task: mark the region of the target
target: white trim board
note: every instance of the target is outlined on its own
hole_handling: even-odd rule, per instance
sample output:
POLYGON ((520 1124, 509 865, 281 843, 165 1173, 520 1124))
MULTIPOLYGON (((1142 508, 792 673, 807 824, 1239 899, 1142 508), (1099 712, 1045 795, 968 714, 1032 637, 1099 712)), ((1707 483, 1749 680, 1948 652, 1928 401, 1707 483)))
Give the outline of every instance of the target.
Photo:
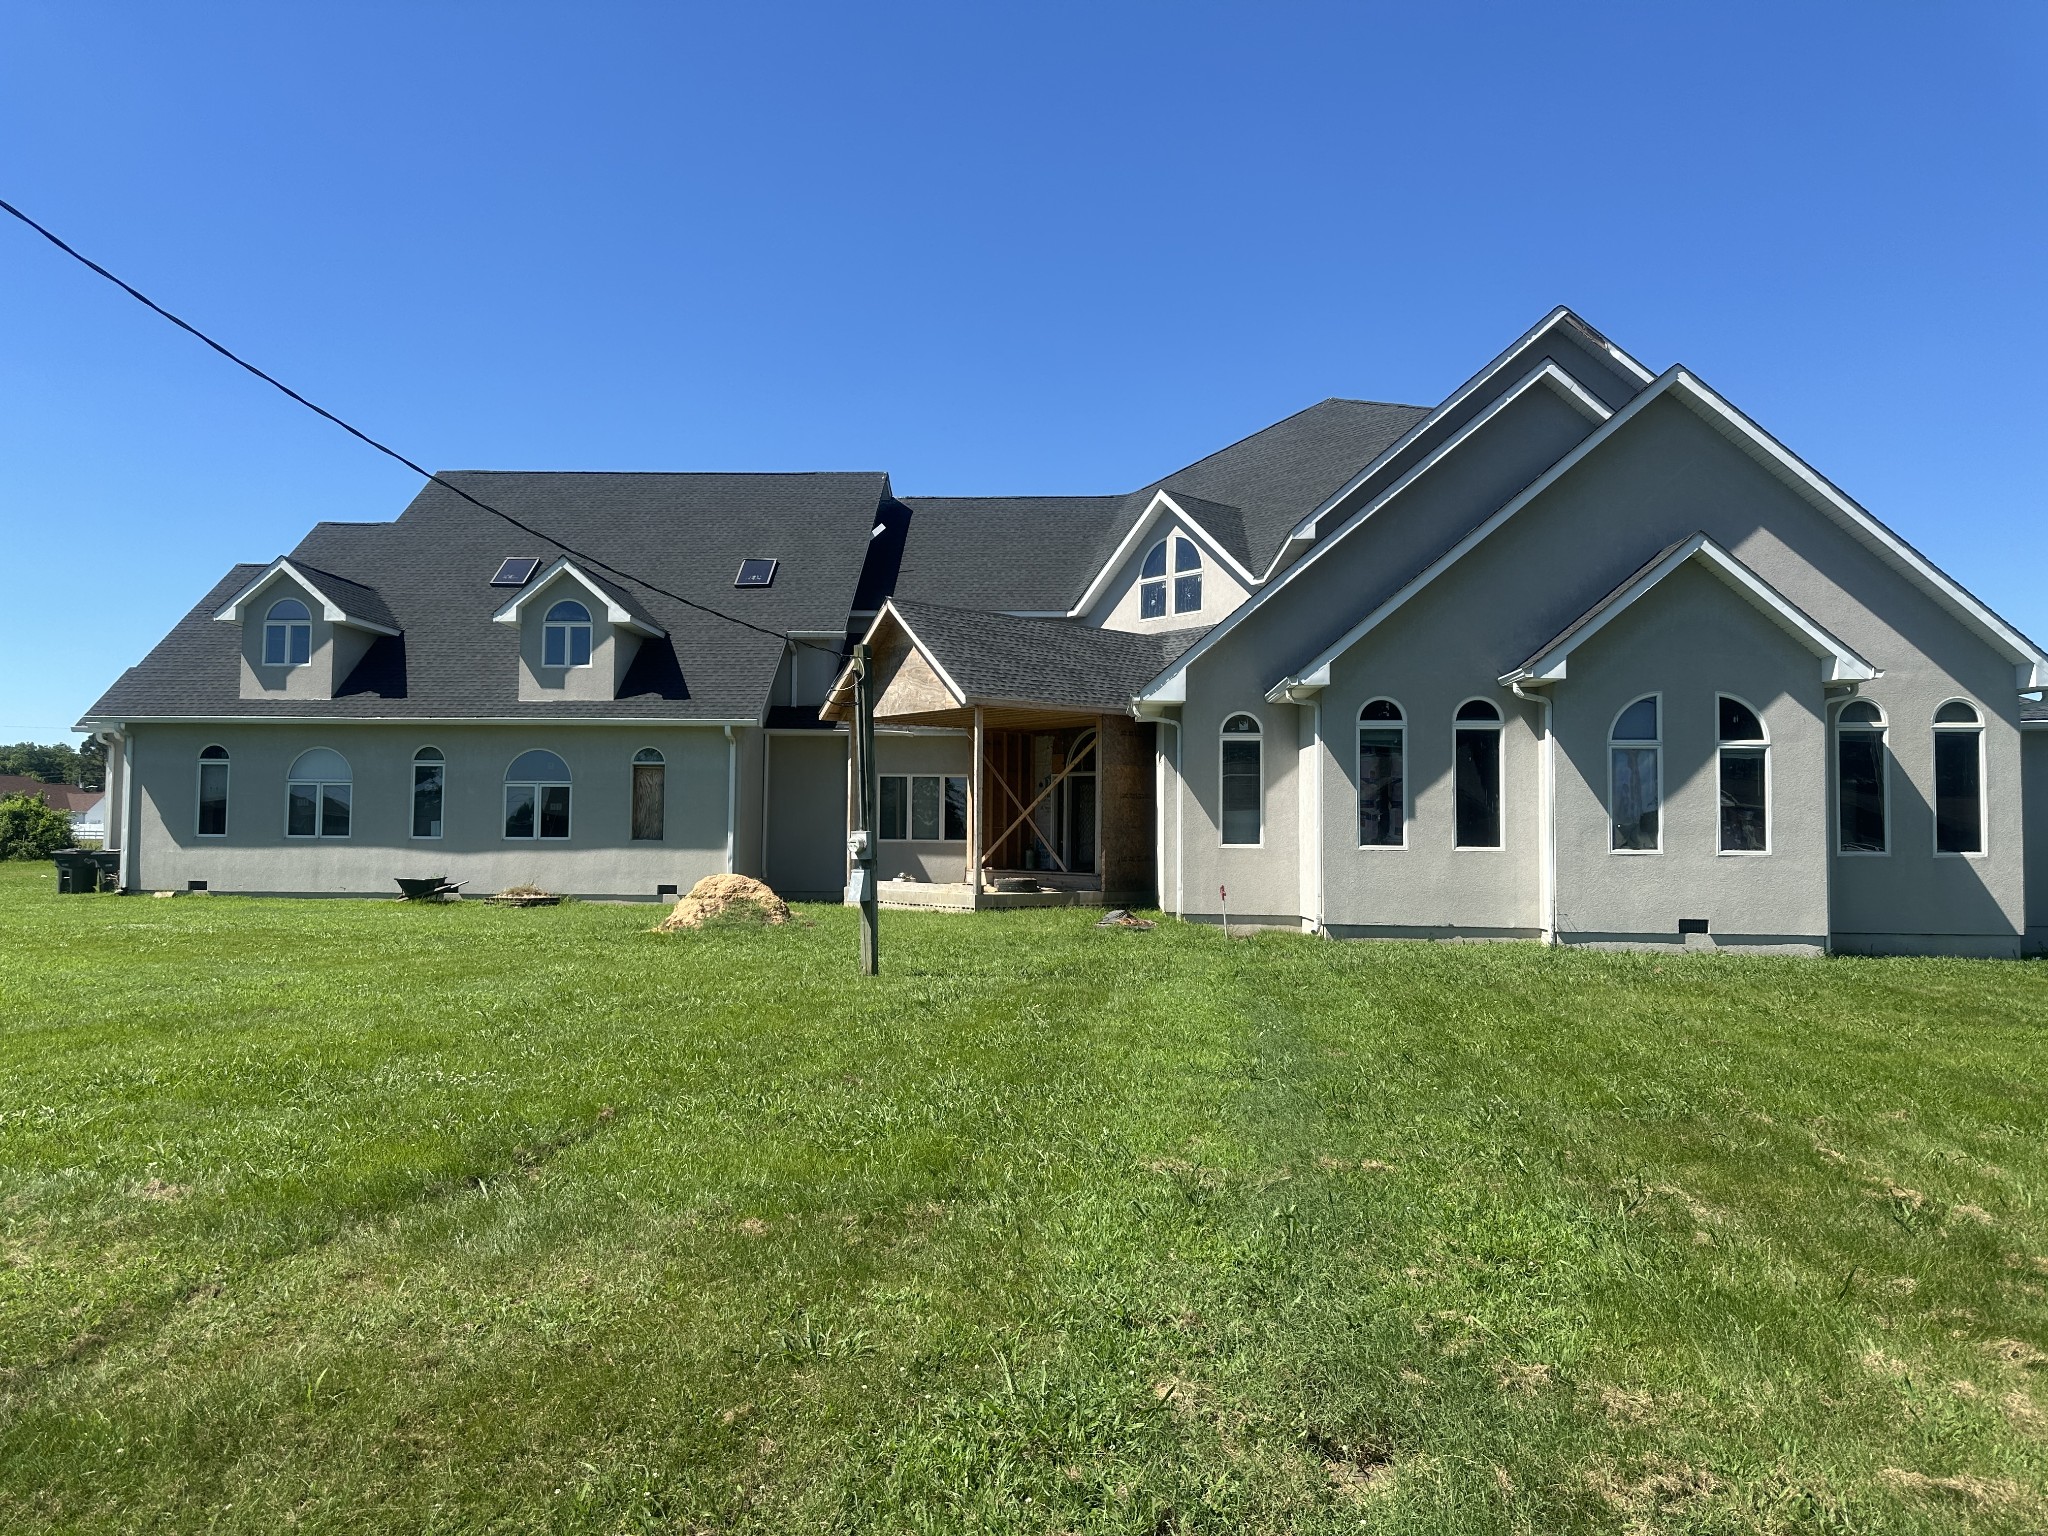
POLYGON ((398 636, 400 630, 347 613, 341 605, 335 602, 307 575, 286 557, 278 557, 248 584, 222 609, 214 615, 215 621, 238 621, 242 619, 244 606, 264 587, 280 575, 288 575, 319 601, 323 620, 386 636, 398 636))
POLYGON ((1498 680, 1504 686, 1545 684, 1566 679, 1570 655, 1686 563, 1697 561, 1705 566, 1761 612, 1781 625, 1823 661, 1823 681, 1833 683, 1869 681, 1881 675, 1878 669, 1788 601, 1758 575, 1701 532, 1691 537, 1634 580, 1625 591, 1603 600, 1598 616, 1498 680))
POLYGON ((1130 528, 1071 609, 1041 615, 1047 617, 1080 618, 1101 598, 1114 577, 1165 513, 1170 514, 1183 522, 1205 549, 1239 577, 1247 587, 1256 587, 1260 579, 1219 544, 1212 533, 1165 490, 1155 492, 1145 510, 1130 528))
MULTIPOLYGON (((965 705, 968 697, 938 659, 925 645, 891 598, 886 600, 862 636, 860 644, 872 645, 875 637, 885 619, 892 619, 914 648, 932 669, 960 705, 965 705)), ((842 691, 850 687, 852 680, 853 660, 849 659, 829 690, 821 710, 826 707, 849 707, 840 703, 842 691)))
POLYGON ((1346 539, 1351 533, 1408 489, 1532 389, 1547 386, 1598 426, 1586 441, 1596 440, 1616 416, 1548 357, 1384 491, 1352 515, 1276 582, 1259 590, 1178 657, 1137 695, 1138 699, 1169 703, 1185 703, 1187 668, 1225 638, 1252 613, 1270 601, 1346 539))

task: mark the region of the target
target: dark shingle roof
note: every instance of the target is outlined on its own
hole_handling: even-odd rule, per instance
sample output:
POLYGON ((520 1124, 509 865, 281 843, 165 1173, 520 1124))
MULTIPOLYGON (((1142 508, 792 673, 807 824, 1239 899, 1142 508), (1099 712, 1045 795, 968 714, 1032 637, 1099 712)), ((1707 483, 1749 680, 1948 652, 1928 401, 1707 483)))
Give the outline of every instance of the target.
POLYGON ((1028 703, 1100 712, 1123 712, 1134 693, 1207 630, 1200 628, 1161 633, 1138 633, 1097 629, 1073 620, 1017 618, 932 604, 896 602, 893 606, 903 621, 971 701, 1028 703))
POLYGON ((909 527, 893 591, 904 599, 967 608, 1053 612, 1067 612, 1150 498, 1119 495, 1086 497, 905 498, 909 527))
POLYGON ((2038 702, 2022 699, 2020 715, 2022 721, 2033 722, 2033 721, 2048 722, 2048 699, 2038 702))
POLYGON ((400 627, 381 594, 372 587, 350 580, 335 573, 318 569, 301 561, 293 560, 294 567, 325 596, 340 607, 351 618, 388 628, 400 627))
POLYGON ((93 719, 175 716, 522 717, 760 719, 782 654, 784 630, 843 631, 887 481, 880 472, 798 475, 451 472, 446 479, 539 531, 530 535, 436 485, 428 484, 394 523, 320 523, 292 553, 293 562, 376 592, 404 634, 374 642, 332 700, 244 700, 239 697, 238 628, 212 616, 263 568, 238 565, 91 709, 93 719), (516 629, 490 618, 514 594, 487 583, 505 556, 530 555, 550 564, 567 546, 585 554, 577 563, 668 634, 643 641, 616 700, 521 703, 517 697, 516 629), (774 633, 764 634, 704 613, 637 582, 594 567, 589 557, 774 633), (734 589, 739 560, 755 555, 780 560, 770 588, 734 589))

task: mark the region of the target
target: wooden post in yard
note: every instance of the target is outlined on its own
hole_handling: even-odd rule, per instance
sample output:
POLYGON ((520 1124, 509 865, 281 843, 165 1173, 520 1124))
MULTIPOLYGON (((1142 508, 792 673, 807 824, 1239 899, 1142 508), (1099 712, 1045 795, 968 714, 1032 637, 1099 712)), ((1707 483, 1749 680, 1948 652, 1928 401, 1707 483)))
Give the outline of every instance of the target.
POLYGON ((876 887, 877 778, 874 757, 874 687, 871 646, 862 642, 854 648, 856 695, 854 738, 857 768, 856 791, 856 832, 854 840, 854 871, 860 915, 860 974, 876 975, 879 968, 878 935, 878 893, 876 887))

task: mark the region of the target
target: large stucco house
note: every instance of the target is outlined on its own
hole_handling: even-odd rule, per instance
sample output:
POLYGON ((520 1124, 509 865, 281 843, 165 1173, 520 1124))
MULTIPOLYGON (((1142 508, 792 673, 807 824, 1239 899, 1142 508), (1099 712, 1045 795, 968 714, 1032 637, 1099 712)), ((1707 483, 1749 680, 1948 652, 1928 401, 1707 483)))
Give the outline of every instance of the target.
POLYGON ((387 895, 396 876, 445 875, 482 891, 521 881, 593 897, 656 898, 723 869, 759 875, 792 896, 840 900, 847 884, 849 646, 870 641, 877 689, 878 867, 887 903, 962 908, 1058 900, 1156 902, 1172 913, 1333 934, 2012 956, 2048 947, 2048 656, 1682 366, 1655 374, 1572 314, 1558 309, 1433 408, 1329 399, 1134 492, 1091 497, 899 498, 885 474, 448 473, 390 522, 321 523, 286 557, 232 569, 85 718, 110 746, 109 832, 130 889, 387 895))

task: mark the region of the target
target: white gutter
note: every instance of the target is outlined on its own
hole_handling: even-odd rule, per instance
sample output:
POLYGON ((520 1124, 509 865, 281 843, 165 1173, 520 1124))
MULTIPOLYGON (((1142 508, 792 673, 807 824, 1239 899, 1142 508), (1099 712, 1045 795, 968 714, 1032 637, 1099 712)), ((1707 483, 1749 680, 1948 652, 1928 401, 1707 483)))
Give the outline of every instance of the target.
POLYGON ((731 725, 726 725, 724 731, 728 746, 727 812, 725 846, 725 873, 735 873, 736 801, 737 783, 737 742, 731 725))

